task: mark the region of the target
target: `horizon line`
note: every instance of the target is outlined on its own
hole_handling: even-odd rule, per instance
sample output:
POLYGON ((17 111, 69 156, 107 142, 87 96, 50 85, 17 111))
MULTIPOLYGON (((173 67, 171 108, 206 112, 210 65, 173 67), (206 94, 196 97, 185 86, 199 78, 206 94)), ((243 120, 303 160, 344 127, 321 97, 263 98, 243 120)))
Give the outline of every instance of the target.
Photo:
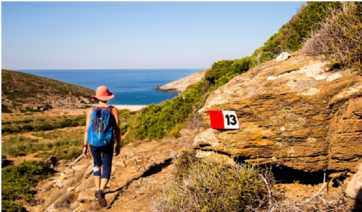
POLYGON ((63 69, 55 68, 45 69, 47 68, 37 69, 32 68, 30 69, 23 68, 21 69, 14 69, 2 68, 2 70, 165 70, 169 69, 178 70, 182 70, 199 69, 208 69, 206 68, 87 68, 67 68, 63 69))

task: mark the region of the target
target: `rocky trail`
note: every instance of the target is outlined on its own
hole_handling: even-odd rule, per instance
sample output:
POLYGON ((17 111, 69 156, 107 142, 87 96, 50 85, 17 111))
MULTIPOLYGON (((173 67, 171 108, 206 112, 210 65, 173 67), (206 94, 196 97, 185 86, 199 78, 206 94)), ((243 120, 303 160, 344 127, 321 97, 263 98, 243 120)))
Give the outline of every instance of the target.
MULTIPOLYGON (((113 212, 131 212, 154 211, 157 200, 162 196, 162 191, 169 185, 174 167, 173 162, 182 149, 187 149, 191 147, 197 134, 205 129, 202 128, 197 130, 185 129, 181 131, 182 136, 176 139, 172 138, 164 139, 160 141, 145 141, 135 144, 129 144, 123 147, 119 156, 114 157, 113 162, 111 178, 106 188, 105 195, 108 205, 107 207, 103 208, 99 205, 97 200, 94 195, 95 191, 95 187, 92 172, 93 166, 91 157, 85 158, 82 155, 70 163, 66 163, 60 160, 54 168, 56 172, 51 178, 41 181, 36 188, 36 194, 34 200, 30 203, 21 202, 29 212, 58 212, 62 211, 84 212, 88 211, 113 212)), ((303 199, 308 198, 318 193, 324 184, 302 184, 298 182, 290 183, 278 184, 279 187, 284 188, 289 198, 296 199, 303 199)), ((328 191, 324 188, 321 194, 324 198, 331 199, 336 193, 340 193, 341 188, 334 187, 330 187, 328 191)))
POLYGON ((29 211, 73 211, 77 212, 86 211, 150 211, 153 206, 154 200, 162 195, 162 189, 166 187, 171 178, 171 174, 173 167, 173 160, 177 155, 181 149, 190 147, 193 141, 194 137, 200 130, 196 130, 184 129, 180 138, 157 141, 146 141, 136 144, 128 144, 122 148, 120 155, 114 157, 113 162, 111 178, 107 186, 105 193, 105 197, 108 203, 107 208, 101 208, 94 196, 95 190, 92 172, 93 166, 91 157, 85 158, 81 156, 69 164, 65 164, 61 161, 55 167, 56 172, 53 177, 39 183, 33 204, 26 207, 29 211))

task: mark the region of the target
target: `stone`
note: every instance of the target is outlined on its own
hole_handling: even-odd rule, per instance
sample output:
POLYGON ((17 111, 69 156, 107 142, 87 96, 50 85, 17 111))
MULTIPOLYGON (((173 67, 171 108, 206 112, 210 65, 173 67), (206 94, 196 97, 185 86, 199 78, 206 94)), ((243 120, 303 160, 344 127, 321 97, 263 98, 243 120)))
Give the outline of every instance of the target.
POLYGON ((34 207, 33 210, 35 212, 43 212, 44 210, 43 206, 39 205, 38 205, 34 207))
POLYGON ((52 168, 56 165, 57 161, 56 156, 50 156, 49 158, 44 161, 44 167, 48 168, 52 168))
POLYGON ((362 162, 359 167, 359 171, 355 174, 353 175, 351 180, 348 183, 345 192, 349 197, 355 200, 357 209, 362 210, 362 162))
POLYGON ((213 151, 228 155, 232 158, 238 158, 244 162, 279 165, 307 172, 325 171, 330 170, 336 172, 347 171, 355 173, 357 165, 362 162, 362 142, 360 142, 362 135, 362 76, 356 74, 350 69, 330 71, 330 64, 322 56, 314 57, 306 56, 299 52, 294 52, 289 59, 279 63, 274 60, 262 64, 234 78, 210 94, 203 109, 198 110, 204 125, 209 129, 198 134, 194 140, 194 148, 205 151, 213 151), (238 117, 239 130, 216 130, 210 128, 209 110, 228 110, 235 111, 238 117))
POLYGON ((215 162, 223 164, 228 164, 233 166, 236 165, 235 161, 231 158, 226 155, 218 154, 214 152, 210 151, 207 152, 203 151, 197 151, 196 153, 196 157, 201 159, 215 162))
POLYGON ((77 202, 78 201, 82 203, 85 202, 90 202, 95 200, 96 199, 95 196, 95 190, 93 189, 84 189, 86 190, 81 190, 78 196, 77 202))
POLYGON ((280 62, 286 60, 290 57, 292 56, 287 52, 284 52, 280 54, 276 59, 277 62, 280 62))

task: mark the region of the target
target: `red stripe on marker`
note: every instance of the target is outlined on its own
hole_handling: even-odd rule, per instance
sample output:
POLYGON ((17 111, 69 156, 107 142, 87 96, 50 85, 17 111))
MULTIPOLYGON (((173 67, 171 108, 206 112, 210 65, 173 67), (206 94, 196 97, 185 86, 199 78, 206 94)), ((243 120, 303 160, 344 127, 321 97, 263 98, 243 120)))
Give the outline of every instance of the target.
POLYGON ((224 119, 222 111, 209 111, 210 120, 211 124, 211 128, 216 129, 225 129, 224 123, 224 119))

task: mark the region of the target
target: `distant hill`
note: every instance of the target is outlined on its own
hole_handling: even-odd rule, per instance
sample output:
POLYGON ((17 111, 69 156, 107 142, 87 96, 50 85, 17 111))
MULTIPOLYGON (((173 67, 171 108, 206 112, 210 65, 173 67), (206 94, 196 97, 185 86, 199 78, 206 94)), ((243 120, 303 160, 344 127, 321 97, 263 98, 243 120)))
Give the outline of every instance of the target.
POLYGON ((179 94, 186 90, 186 88, 197 83, 198 82, 205 76, 206 71, 210 70, 209 69, 205 69, 205 70, 197 72, 186 77, 176 80, 164 85, 157 88, 155 90, 159 91, 170 92, 179 93, 179 94))
POLYGON ((11 112, 11 110, 25 110, 29 111, 40 110, 44 110, 52 108, 83 108, 91 103, 91 96, 95 92, 90 89, 51 79, 30 74, 14 71, 2 69, 2 112, 11 112))

